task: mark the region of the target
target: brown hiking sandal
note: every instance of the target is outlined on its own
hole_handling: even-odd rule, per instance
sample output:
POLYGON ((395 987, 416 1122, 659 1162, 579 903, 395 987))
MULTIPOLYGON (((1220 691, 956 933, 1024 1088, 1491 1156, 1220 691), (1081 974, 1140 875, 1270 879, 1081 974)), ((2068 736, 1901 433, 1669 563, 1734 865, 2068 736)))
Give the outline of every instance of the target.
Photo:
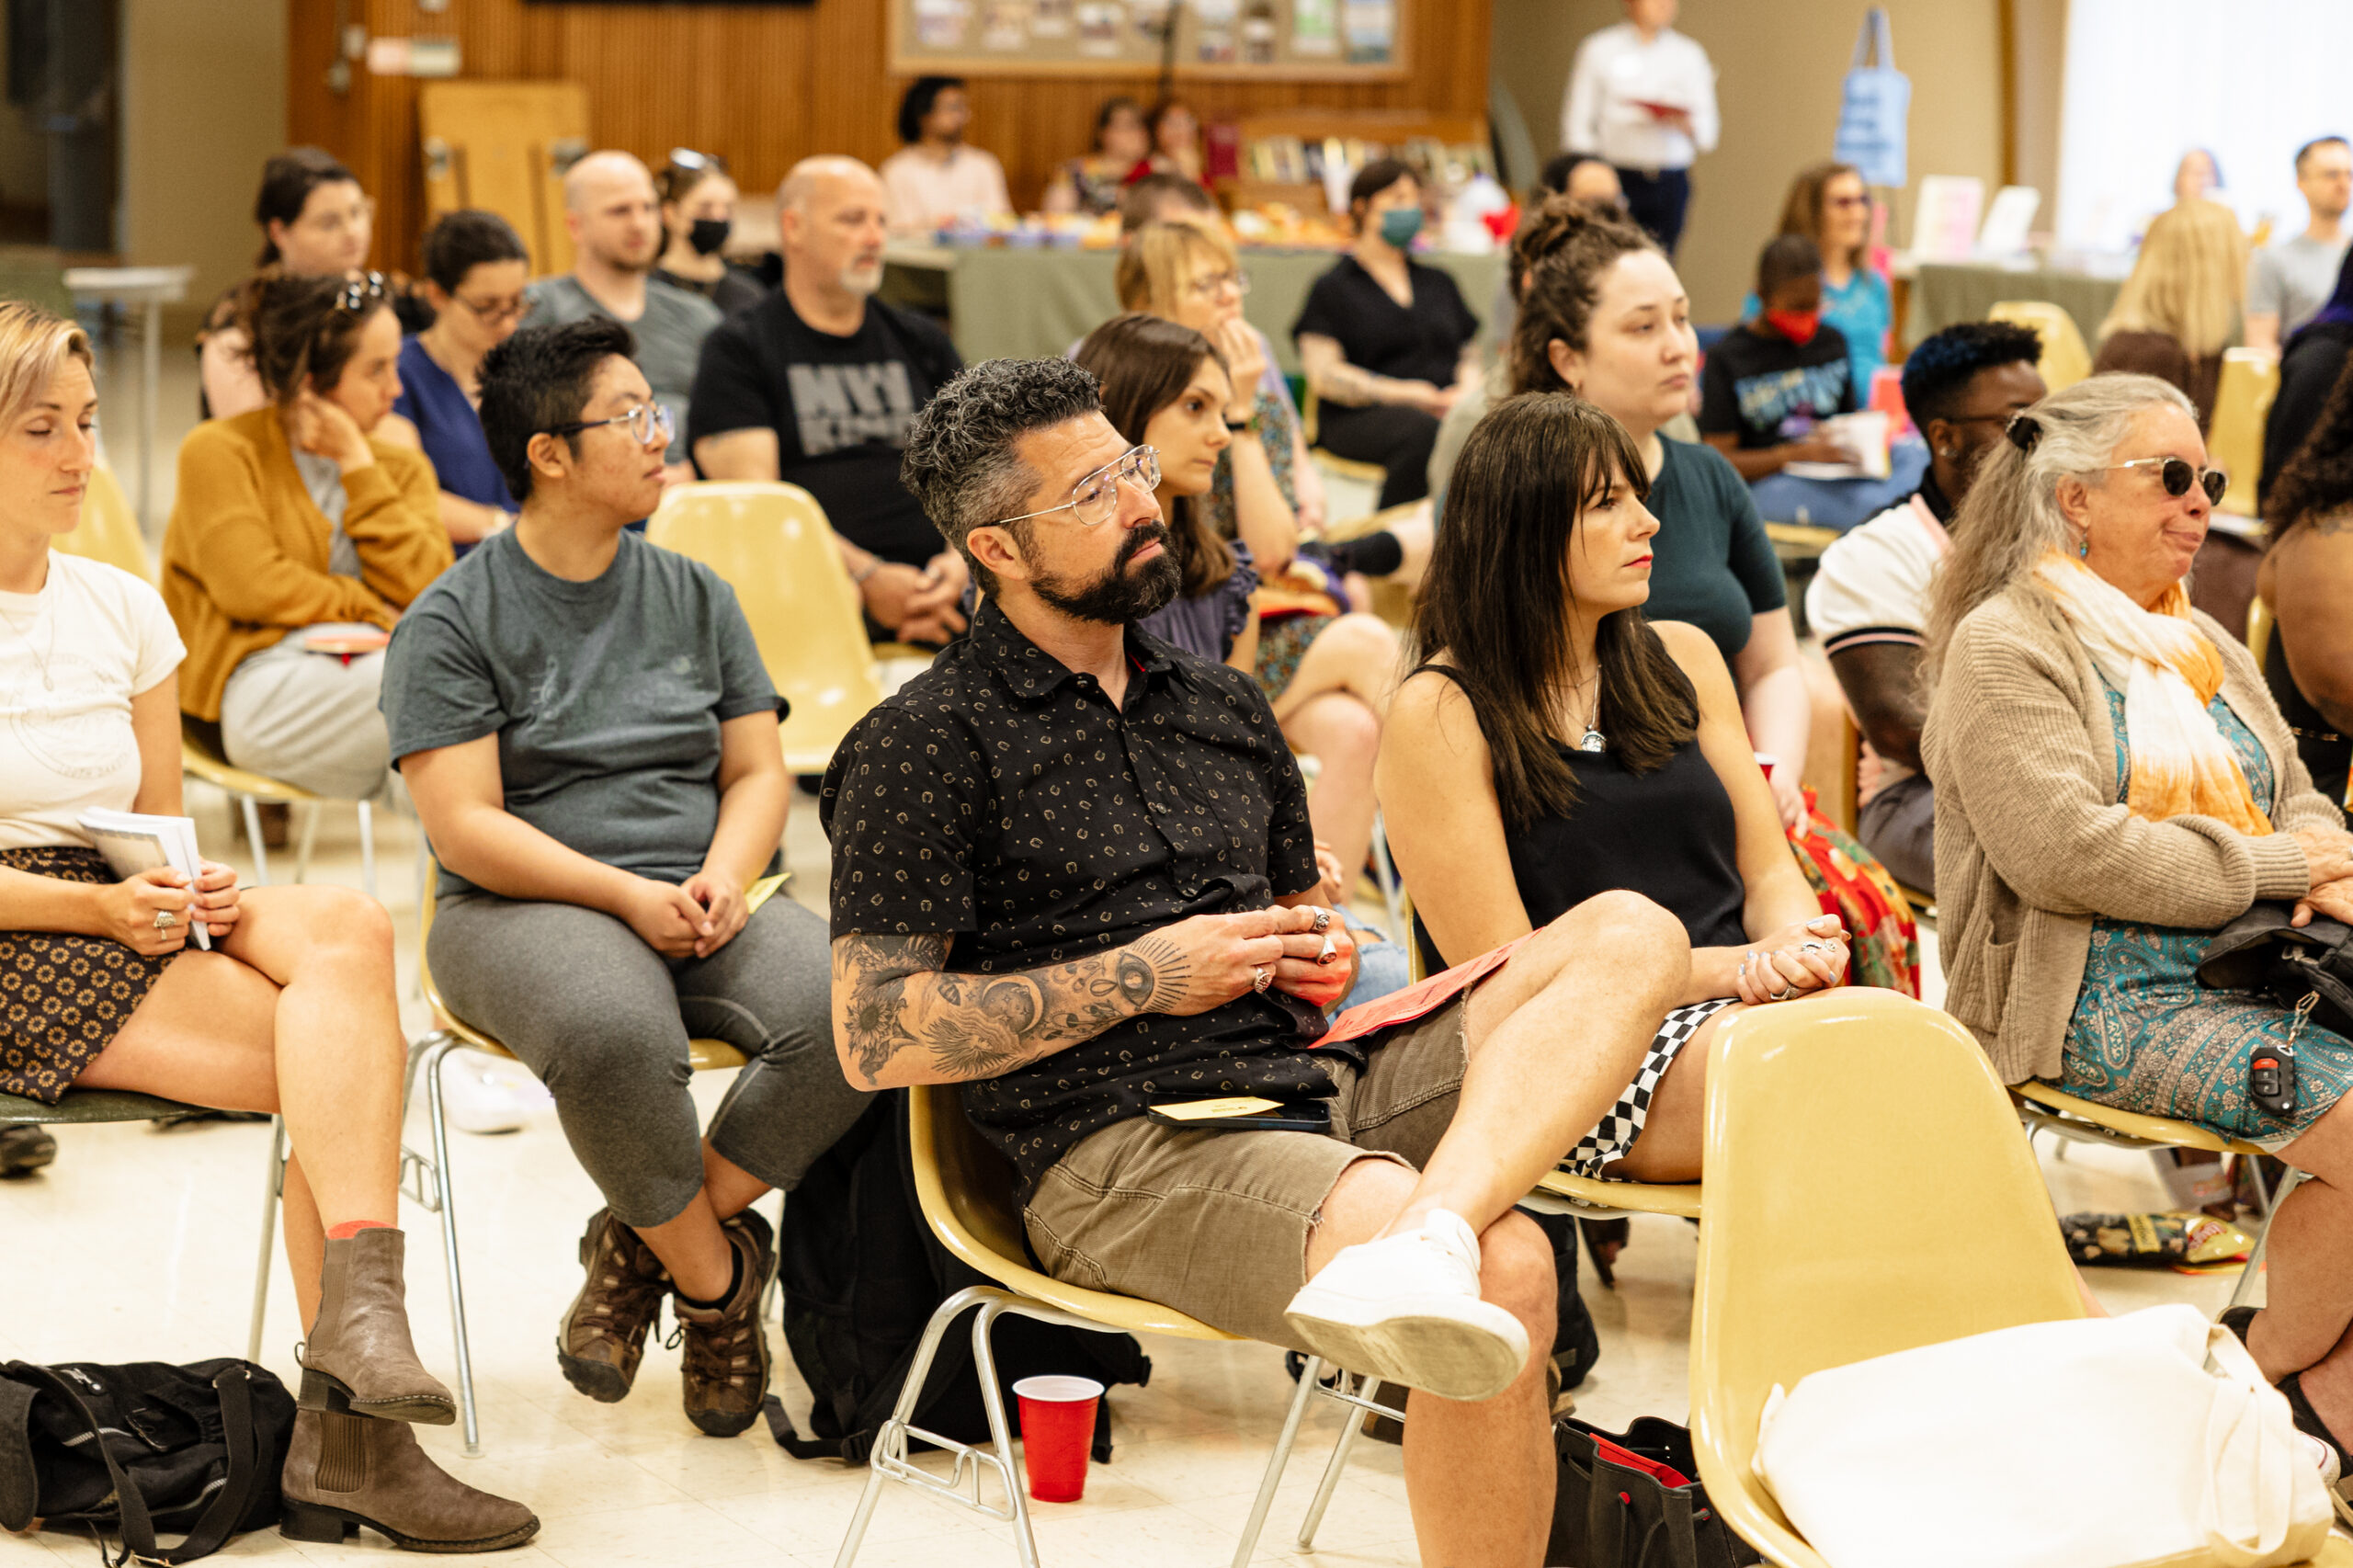
POLYGON ((732 1437, 748 1428, 758 1416, 770 1376, 770 1351, 762 1328, 760 1307, 767 1282, 776 1265, 770 1228, 758 1213, 747 1210, 722 1223, 741 1272, 728 1299, 714 1308, 692 1307, 683 1296, 674 1298, 673 1310, 684 1346, 682 1373, 684 1409, 689 1420, 705 1434, 732 1437))
POLYGON ((573 1388, 601 1403, 618 1403, 630 1393, 648 1335, 672 1286, 668 1272, 635 1232, 614 1219, 607 1208, 593 1214, 579 1244, 579 1255, 587 1278, 560 1325, 557 1349, 560 1367, 573 1388))

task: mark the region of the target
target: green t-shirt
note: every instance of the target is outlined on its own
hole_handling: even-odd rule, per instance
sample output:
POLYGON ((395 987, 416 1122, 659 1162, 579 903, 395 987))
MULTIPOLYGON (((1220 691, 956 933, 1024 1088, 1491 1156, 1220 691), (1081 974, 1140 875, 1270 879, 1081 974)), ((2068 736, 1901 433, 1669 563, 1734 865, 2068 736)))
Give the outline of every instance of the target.
POLYGON ((1665 461, 1652 483, 1646 507, 1661 523, 1654 540, 1651 597, 1643 610, 1648 619, 1688 621, 1707 633, 1729 662, 1750 640, 1753 616, 1786 608, 1787 583, 1748 486, 1722 454, 1711 448, 1662 437, 1665 461))

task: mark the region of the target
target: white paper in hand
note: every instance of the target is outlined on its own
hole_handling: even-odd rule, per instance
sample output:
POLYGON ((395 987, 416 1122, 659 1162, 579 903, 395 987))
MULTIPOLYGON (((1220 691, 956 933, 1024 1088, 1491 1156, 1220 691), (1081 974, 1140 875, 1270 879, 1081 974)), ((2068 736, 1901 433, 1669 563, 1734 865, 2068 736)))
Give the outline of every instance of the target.
MULTIPOLYGON (((166 816, 95 808, 83 813, 78 820, 118 878, 126 880, 148 870, 167 867, 188 876, 191 888, 202 870, 193 819, 186 816, 166 816)), ((199 919, 191 923, 191 936, 199 948, 210 950, 211 946, 207 924, 199 919)))

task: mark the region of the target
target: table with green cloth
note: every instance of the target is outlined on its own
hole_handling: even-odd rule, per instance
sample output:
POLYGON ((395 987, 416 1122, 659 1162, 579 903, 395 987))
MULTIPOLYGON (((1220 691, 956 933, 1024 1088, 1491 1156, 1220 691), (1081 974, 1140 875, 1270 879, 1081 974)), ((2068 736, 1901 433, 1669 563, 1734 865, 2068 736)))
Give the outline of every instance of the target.
MULTIPOLYGON (((999 357, 1060 356, 1119 310, 1114 276, 1118 252, 1108 250, 919 245, 894 244, 888 248, 881 293, 885 301, 947 316, 955 345, 966 363, 999 357)), ((1252 247, 1240 253, 1251 286, 1244 313, 1273 344, 1278 368, 1288 375, 1301 370, 1290 333, 1313 283, 1339 260, 1336 251, 1252 247)), ((1415 258, 1450 273, 1472 313, 1483 322, 1495 299, 1505 256, 1429 252, 1415 258)))
POLYGON ((2122 278, 2073 268, 2040 267, 2015 267, 1994 264, 1922 263, 1911 279, 1903 338, 1910 346, 1948 326, 1987 319, 1993 305, 2006 301, 2042 301, 2058 305, 2074 319, 2087 348, 2097 345, 2099 328, 2121 287, 2122 278))

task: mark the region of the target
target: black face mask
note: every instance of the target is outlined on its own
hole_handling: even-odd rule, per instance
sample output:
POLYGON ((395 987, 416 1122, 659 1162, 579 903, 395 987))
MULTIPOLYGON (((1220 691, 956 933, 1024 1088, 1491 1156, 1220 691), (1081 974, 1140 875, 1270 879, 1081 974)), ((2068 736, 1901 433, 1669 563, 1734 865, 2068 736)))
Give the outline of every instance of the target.
POLYGON ((697 219, 692 222, 688 240, 690 246, 698 255, 707 256, 717 254, 724 245, 732 231, 732 221, 727 219, 697 219))

